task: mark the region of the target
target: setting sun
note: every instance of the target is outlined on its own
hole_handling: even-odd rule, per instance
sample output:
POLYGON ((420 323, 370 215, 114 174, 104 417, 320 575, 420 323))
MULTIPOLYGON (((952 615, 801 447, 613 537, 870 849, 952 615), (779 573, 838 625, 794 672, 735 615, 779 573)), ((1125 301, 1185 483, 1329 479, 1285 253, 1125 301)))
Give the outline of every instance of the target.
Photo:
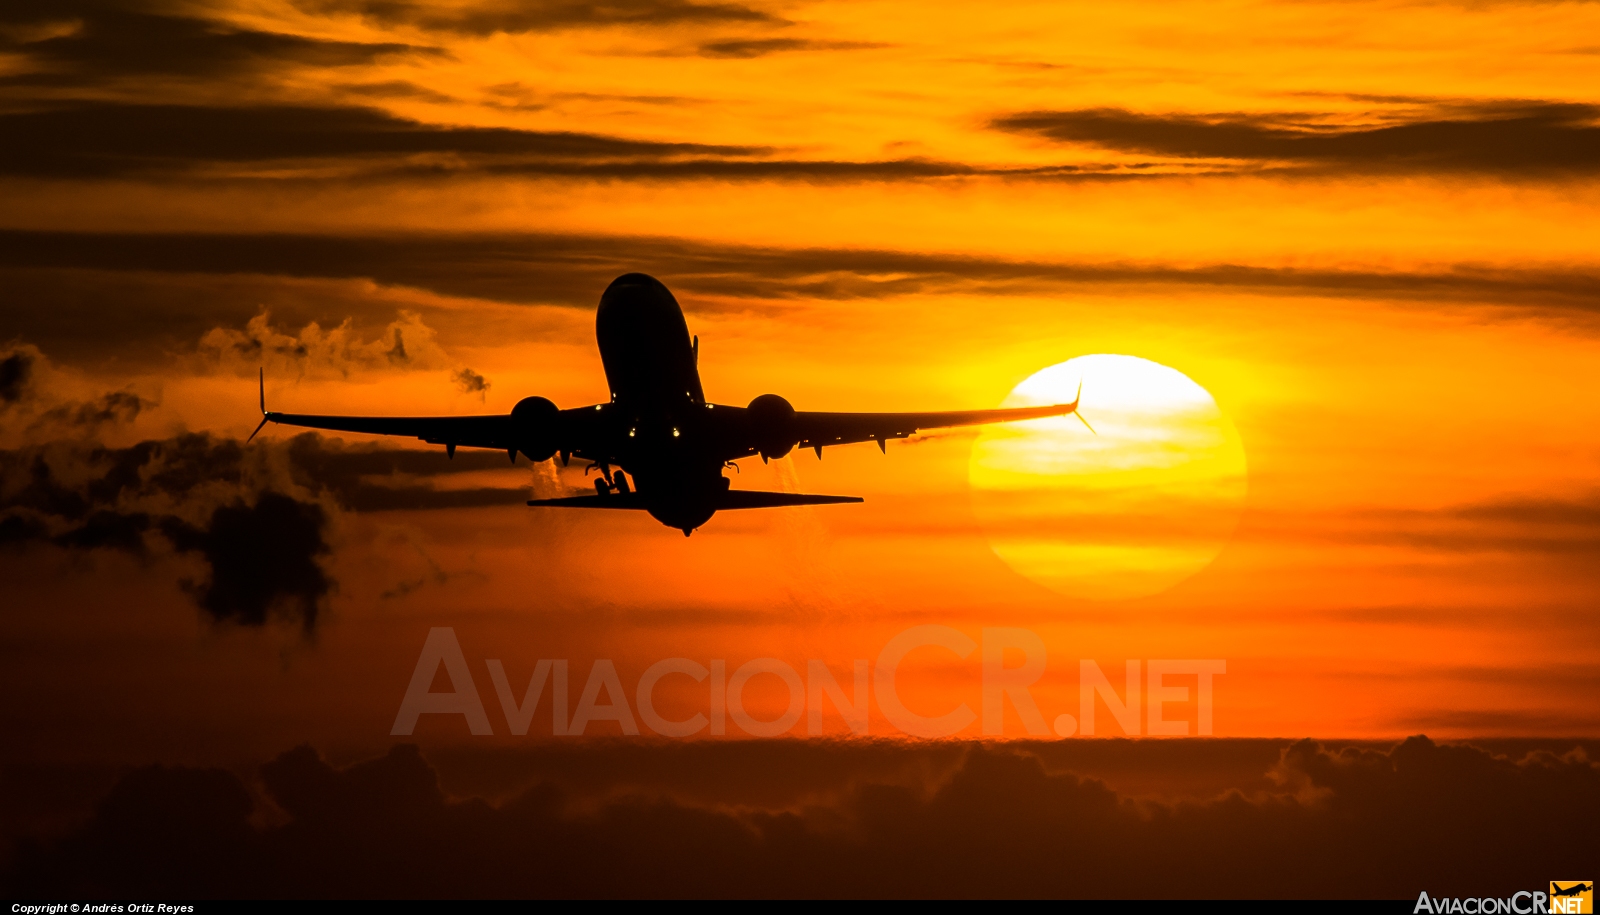
POLYGON ((995 552, 1019 573, 1064 595, 1102 600, 1148 596, 1172 587, 1210 563, 1236 527, 1247 489, 1245 454, 1236 431, 1207 391, 1177 370, 1138 357, 1100 354, 1078 357, 1037 372, 1015 387, 1003 404, 1008 407, 1067 402, 1081 395, 1079 415, 1042 419, 985 428, 973 448, 969 472, 975 506, 995 552))

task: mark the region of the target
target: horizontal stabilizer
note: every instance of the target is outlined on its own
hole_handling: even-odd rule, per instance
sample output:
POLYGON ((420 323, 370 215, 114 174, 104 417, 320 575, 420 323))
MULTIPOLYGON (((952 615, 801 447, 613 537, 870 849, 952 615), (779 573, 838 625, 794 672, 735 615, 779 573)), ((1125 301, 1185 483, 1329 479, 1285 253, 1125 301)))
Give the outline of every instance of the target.
POLYGON ((730 489, 721 495, 717 505, 719 510, 791 506, 818 504, 860 503, 864 501, 861 497, 808 494, 730 489))
POLYGON ((526 504, 530 506, 549 507, 616 509, 632 509, 643 510, 648 508, 637 492, 604 494, 595 494, 556 498, 529 500, 526 504))
MULTIPOLYGON (((791 506, 819 504, 859 503, 865 501, 860 497, 743 490, 728 490, 718 495, 715 500, 716 510, 724 510, 791 506)), ((529 500, 526 505, 540 507, 596 508, 601 509, 646 509, 647 505, 639 492, 600 494, 529 500)))

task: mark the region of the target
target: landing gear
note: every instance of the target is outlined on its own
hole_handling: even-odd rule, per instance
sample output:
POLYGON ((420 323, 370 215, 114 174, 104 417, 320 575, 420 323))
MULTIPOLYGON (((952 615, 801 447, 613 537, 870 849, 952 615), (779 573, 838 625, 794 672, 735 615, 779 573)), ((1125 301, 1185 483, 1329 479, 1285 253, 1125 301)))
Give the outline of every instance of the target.
POLYGON ((597 494, 604 496, 612 492, 626 494, 631 492, 631 488, 625 473, 620 470, 616 470, 610 474, 610 479, 603 477, 595 479, 594 483, 597 494))

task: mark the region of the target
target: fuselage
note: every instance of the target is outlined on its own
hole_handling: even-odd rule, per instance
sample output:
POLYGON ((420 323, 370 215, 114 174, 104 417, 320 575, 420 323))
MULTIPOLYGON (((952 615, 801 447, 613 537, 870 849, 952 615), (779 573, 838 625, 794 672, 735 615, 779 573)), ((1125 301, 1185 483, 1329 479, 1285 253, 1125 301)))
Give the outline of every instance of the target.
POLYGON ((627 472, 652 515, 669 526, 690 530, 706 522, 714 512, 715 496, 729 487, 722 471, 726 457, 711 431, 710 406, 705 398, 697 368, 697 353, 679 303, 664 284, 645 274, 633 273, 616 278, 602 295, 596 318, 596 335, 611 399, 599 407, 611 453, 599 459, 627 472))

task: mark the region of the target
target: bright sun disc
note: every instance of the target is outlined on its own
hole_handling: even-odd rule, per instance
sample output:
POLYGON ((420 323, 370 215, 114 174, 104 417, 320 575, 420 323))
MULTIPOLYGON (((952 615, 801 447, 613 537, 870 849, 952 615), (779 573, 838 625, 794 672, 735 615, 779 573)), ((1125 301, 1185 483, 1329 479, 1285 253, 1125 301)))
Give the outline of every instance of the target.
POLYGON ((1098 436, 1072 415, 986 427, 973 447, 969 469, 975 510, 997 555, 1019 573, 1063 595, 1095 599, 1123 599, 1157 594, 1192 576, 1215 558, 1237 526, 1246 491, 1246 460, 1238 434, 1206 390, 1176 369, 1133 356, 1099 354, 1078 357, 1039 371, 1015 387, 1003 404, 1017 407, 1071 402, 1082 382, 1081 411, 1098 436))

